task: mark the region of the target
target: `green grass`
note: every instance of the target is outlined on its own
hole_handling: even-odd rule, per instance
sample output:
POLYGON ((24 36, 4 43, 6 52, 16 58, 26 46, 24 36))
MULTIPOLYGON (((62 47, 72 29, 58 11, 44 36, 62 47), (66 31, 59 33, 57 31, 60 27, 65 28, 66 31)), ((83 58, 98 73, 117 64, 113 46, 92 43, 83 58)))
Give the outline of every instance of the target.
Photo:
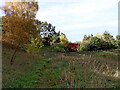
POLYGON ((105 51, 104 52, 100 52, 97 54, 101 54, 106 55, 117 54, 115 52, 105 51))
MULTIPOLYGON (((13 52, 13 50, 3 48, 3 88, 85 88, 83 87, 90 88, 108 88, 119 87, 119 85, 116 78, 106 76, 101 73, 96 73, 93 71, 94 69, 89 68, 94 66, 96 67, 100 65, 104 65, 107 62, 107 64, 111 67, 113 67, 116 62, 113 58, 106 57, 101 56, 96 54, 89 54, 78 56, 53 56, 46 57, 38 56, 31 56, 27 54, 22 52, 18 52, 16 56, 14 64, 11 66, 9 63, 10 58, 13 52), (94 60, 100 61, 99 62, 94 62, 94 60), (111 60, 111 62, 109 62, 106 61, 111 60), (89 64, 88 61, 91 61, 89 64)), ((105 52, 101 54, 106 55, 110 56, 109 54, 105 52)), ((112 55, 115 57, 117 56, 112 55)), ((116 58, 114 58, 114 59, 118 59, 116 58)))
POLYGON ((45 85, 51 85, 49 86, 54 87, 54 85, 56 85, 59 81, 59 77, 63 69, 66 65, 66 62, 62 61, 64 62, 57 62, 55 63, 60 65, 52 66, 53 62, 54 61, 50 60, 50 58, 47 58, 40 61, 36 61, 34 64, 35 66, 34 68, 29 70, 26 75, 26 77, 21 77, 16 80, 14 80, 14 83, 12 83, 6 86, 6 88, 12 88, 10 87, 15 88, 19 88, 17 87, 22 88, 29 88, 44 87, 42 86, 46 87, 44 86, 49 87, 45 85), (58 68, 61 66, 62 66, 62 68, 58 68), (49 82, 52 81, 52 83, 49 82))

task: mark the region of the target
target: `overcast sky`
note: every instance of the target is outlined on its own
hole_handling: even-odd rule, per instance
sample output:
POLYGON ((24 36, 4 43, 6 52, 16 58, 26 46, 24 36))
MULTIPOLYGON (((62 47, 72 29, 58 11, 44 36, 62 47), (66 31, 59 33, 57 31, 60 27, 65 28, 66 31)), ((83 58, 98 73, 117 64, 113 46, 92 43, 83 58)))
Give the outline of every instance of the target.
MULTIPOLYGON (((109 31, 112 35, 116 36, 118 33, 118 1, 120 0, 58 0, 38 0, 39 7, 40 7, 38 12, 37 13, 36 18, 42 21, 46 21, 54 26, 56 26, 56 31, 60 31, 59 30, 64 33, 65 33, 69 41, 73 41, 71 42, 77 41, 81 41, 86 33, 86 35, 93 34, 94 36, 97 32, 100 34, 102 34, 105 30, 109 31)), ((1 14, 1 10, 0 12, 1 14)))

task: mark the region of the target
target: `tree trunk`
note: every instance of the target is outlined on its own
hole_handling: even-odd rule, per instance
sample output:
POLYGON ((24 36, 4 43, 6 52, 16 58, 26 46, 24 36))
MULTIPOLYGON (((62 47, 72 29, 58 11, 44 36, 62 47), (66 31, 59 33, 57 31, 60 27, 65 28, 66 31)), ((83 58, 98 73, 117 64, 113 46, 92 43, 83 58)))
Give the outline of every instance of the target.
POLYGON ((10 61, 11 66, 13 64, 15 55, 17 51, 17 49, 15 49, 15 50, 10 61))

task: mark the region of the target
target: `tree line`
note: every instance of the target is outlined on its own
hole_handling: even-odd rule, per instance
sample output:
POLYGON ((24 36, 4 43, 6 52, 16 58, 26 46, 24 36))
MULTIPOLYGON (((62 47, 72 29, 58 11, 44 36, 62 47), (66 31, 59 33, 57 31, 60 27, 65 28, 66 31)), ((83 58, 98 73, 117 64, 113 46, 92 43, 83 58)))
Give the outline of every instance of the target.
POLYGON ((82 49, 87 51, 90 50, 97 50, 112 49, 119 49, 120 47, 120 35, 116 35, 116 38, 115 38, 107 31, 105 31, 101 36, 98 32, 94 37, 93 34, 86 36, 88 35, 84 35, 84 37, 80 47, 79 46, 79 50, 83 50, 82 49))
MULTIPOLYGON (((15 50, 14 54, 12 56, 11 60, 11 64, 13 63, 13 59, 18 49, 19 48, 24 50, 30 53, 34 53, 39 52, 41 48, 47 48, 49 47, 51 51, 56 51, 65 52, 70 51, 70 48, 74 46, 69 46, 71 42, 69 41, 68 40, 65 34, 59 31, 60 32, 56 32, 55 30, 55 26, 52 25, 52 24, 45 21, 46 22, 39 21, 41 20, 36 19, 36 14, 39 9, 38 2, 36 2, 33 0, 32 0, 28 2, 28 0, 25 0, 25 2, 5 2, 5 5, 1 8, 4 12, 5 14, 6 15, 1 18, 0 19, 1 20, 0 24, 3 29, 2 30, 2 41, 5 42, 12 44, 14 46, 15 50)), ((89 36, 85 35, 82 42, 80 42, 80 46, 78 48, 77 46, 77 51, 92 50, 108 49, 115 48, 120 48, 120 35, 117 35, 115 40, 111 34, 105 31, 102 35, 97 34, 96 36, 90 35, 89 36)))

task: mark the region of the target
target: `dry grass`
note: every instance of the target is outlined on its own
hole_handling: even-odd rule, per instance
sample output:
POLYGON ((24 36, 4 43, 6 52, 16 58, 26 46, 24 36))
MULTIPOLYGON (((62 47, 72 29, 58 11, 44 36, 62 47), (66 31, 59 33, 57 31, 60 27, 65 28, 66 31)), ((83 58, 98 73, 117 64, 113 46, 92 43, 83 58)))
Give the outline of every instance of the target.
POLYGON ((87 54, 69 55, 70 54, 64 55, 59 54, 56 56, 51 56, 50 54, 50 57, 44 60, 42 59, 47 57, 39 56, 34 56, 26 53, 22 51, 18 51, 13 65, 11 67, 10 63, 10 59, 14 51, 14 50, 11 49, 6 47, 3 47, 2 53, 3 55, 2 59, 3 61, 3 86, 4 88, 8 86, 10 87, 10 85, 13 86, 15 85, 20 87, 18 84, 17 83, 20 83, 21 87, 25 86, 23 85, 29 82, 31 84, 25 87, 31 87, 30 88, 38 86, 36 87, 42 88, 40 87, 47 88, 92 88, 105 88, 118 87, 118 80, 120 80, 117 75, 118 67, 118 57, 115 55, 109 55, 91 53, 87 54), (26 80, 27 77, 27 81, 25 82, 21 80, 26 80), (37 81, 33 81, 35 79, 37 81), (32 78, 33 80, 30 80, 32 78), (35 85, 35 86, 33 85, 34 83, 35 85))
MULTIPOLYGON (((120 81, 120 78, 118 74, 119 72, 120 74, 120 71, 118 71, 118 60, 115 60, 109 57, 109 55, 105 57, 101 57, 101 55, 90 54, 88 55, 83 54, 82 56, 82 54, 78 56, 60 56, 56 57, 56 59, 58 58, 62 60, 65 60, 70 62, 74 62, 77 67, 77 68, 82 69, 80 68, 84 68, 84 76, 88 76, 86 75, 91 71, 95 73, 92 73, 96 75, 95 76, 94 78, 97 78, 98 81, 95 81, 91 80, 91 82, 89 86, 90 87, 95 87, 99 88, 104 87, 104 82, 108 81, 106 80, 109 79, 113 79, 110 81, 115 80, 117 83, 119 79, 120 81), (83 66, 83 67, 80 66, 84 65, 83 66), (97 85, 99 86, 94 86, 97 85), (101 83, 103 84, 100 84, 101 83)), ((113 86, 112 85, 112 82, 107 82, 106 86, 109 87, 113 86)), ((66 75, 66 71, 65 74, 67 78, 68 76, 66 75)), ((76 81, 74 80, 69 80, 72 81, 76 81)), ((67 83, 68 87, 71 87, 68 85, 67 83)), ((91 76, 92 78, 92 75, 91 76)))

